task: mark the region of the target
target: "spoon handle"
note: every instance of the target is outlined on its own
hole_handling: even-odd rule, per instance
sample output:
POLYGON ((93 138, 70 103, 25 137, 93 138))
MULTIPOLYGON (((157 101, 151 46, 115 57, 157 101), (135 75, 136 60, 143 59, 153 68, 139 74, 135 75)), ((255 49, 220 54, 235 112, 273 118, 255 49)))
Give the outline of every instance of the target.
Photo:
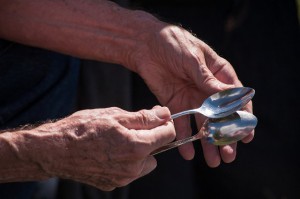
POLYGON ((188 110, 184 111, 171 115, 171 119, 174 119, 184 115, 191 114, 200 113, 196 110, 198 109, 190 109, 192 110, 188 110))
POLYGON ((158 154, 166 151, 177 147, 190 142, 200 139, 203 137, 203 132, 201 131, 196 134, 192 136, 179 140, 172 142, 161 147, 153 151, 150 155, 156 155, 158 154))

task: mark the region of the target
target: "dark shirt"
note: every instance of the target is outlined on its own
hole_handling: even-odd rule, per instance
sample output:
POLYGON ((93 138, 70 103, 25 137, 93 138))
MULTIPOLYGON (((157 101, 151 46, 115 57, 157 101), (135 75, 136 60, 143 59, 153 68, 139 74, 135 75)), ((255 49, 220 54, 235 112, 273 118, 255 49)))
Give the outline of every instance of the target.
MULTIPOLYGON (((49 119, 60 118, 70 114, 74 107, 76 98, 77 83, 79 70, 79 60, 64 55, 41 49, 22 45, 8 41, 0 40, 0 129, 13 128, 29 123, 31 124, 49 119)), ((19 198, 26 199, 33 198, 34 191, 37 183, 31 182, 25 183, 14 183, 0 184, 0 199, 13 198, 19 198)))
POLYGON ((79 66, 79 61, 73 58, 67 56, 41 49, 22 45, 7 41, 0 40, 0 128, 15 127, 24 124, 56 118, 62 117, 70 113, 75 101, 79 66))

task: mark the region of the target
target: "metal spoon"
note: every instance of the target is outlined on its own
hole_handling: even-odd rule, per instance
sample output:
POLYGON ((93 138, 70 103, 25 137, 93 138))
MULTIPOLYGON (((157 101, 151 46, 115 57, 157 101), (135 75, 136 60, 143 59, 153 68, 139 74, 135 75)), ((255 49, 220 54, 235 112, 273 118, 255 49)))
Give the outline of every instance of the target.
POLYGON ((238 111, 228 116, 223 118, 211 118, 207 119, 198 133, 190 137, 170 143, 157 149, 150 154, 155 155, 168 150, 179 146, 199 139, 204 138, 210 143, 216 145, 225 145, 233 143, 239 141, 245 137, 256 127, 257 123, 257 118, 253 114, 243 111, 238 111))
POLYGON ((191 114, 199 113, 209 118, 220 118, 225 117, 235 112, 240 109, 244 106, 251 100, 255 93, 255 90, 251 88, 247 87, 236 87, 238 88, 233 88, 216 93, 207 98, 199 108, 188 110, 174 114, 170 117, 173 119, 184 115, 191 114))

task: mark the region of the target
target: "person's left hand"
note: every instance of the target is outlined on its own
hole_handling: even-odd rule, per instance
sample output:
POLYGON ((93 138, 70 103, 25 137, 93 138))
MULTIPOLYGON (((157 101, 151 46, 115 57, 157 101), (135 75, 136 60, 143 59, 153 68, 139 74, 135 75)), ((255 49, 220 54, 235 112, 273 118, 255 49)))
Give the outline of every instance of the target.
MULTIPOLYGON (((206 44, 185 30, 175 26, 166 26, 148 42, 146 46, 141 46, 135 53, 136 71, 144 80, 150 89, 162 104, 170 108, 172 113, 176 113, 188 109, 199 107, 204 100, 213 93, 233 87, 242 86, 233 68, 229 62, 219 56, 206 44)), ((202 144, 205 158, 207 163, 210 167, 215 167, 219 165, 222 157, 224 162, 230 162, 234 160, 236 155, 236 143, 227 146, 217 147, 202 140, 202 144)), ((178 140, 191 135, 190 121, 188 115, 175 120, 175 124, 178 140)), ((193 159, 195 151, 192 144, 187 144, 179 148, 182 156, 186 159, 193 159)), ((200 128, 205 118, 198 113, 196 117, 198 129, 200 128)), ((250 142, 254 136, 254 131, 242 141, 246 142, 250 142)), ((248 111, 252 113, 252 105, 251 102, 244 108, 248 111)))

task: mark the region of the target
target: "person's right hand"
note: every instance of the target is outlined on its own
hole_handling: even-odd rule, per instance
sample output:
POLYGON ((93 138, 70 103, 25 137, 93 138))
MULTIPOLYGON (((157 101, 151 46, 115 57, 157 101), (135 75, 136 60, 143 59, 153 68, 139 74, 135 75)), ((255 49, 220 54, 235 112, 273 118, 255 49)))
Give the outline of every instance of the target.
POLYGON ((112 190, 117 187, 125 186, 134 180, 151 172, 156 166, 156 161, 154 157, 148 155, 154 150, 165 144, 170 142, 175 139, 175 130, 173 124, 170 120, 170 114, 169 109, 157 106, 150 110, 143 110, 136 112, 129 112, 116 108, 85 110, 77 112, 68 117, 53 123, 48 123, 40 126, 35 129, 38 133, 33 136, 27 137, 26 148, 31 144, 29 153, 32 159, 35 159, 45 172, 50 176, 56 176, 61 178, 70 179, 91 185, 103 190, 112 190))

